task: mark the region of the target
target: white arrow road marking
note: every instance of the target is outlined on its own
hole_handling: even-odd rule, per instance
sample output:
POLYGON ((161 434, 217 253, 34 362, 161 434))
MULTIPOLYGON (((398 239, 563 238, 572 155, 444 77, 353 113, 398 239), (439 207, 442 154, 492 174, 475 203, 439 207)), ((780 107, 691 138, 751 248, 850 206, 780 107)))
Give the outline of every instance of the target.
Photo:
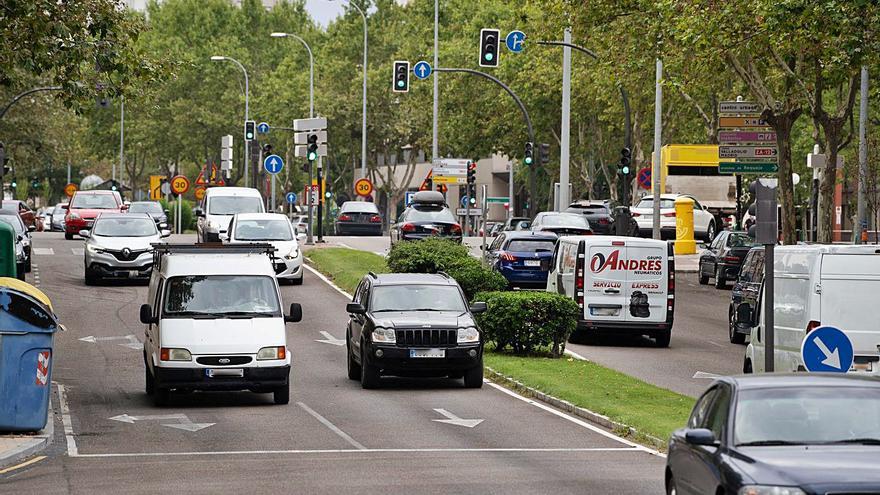
POLYGON ((720 377, 720 375, 712 373, 700 371, 696 371, 692 378, 697 379, 714 379, 720 377))
POLYGON ((462 419, 444 409, 435 408, 434 411, 446 417, 448 419, 435 419, 431 421, 461 426, 469 428, 473 428, 483 422, 483 419, 462 419))
POLYGON ((815 336, 813 341, 826 358, 822 362, 822 364, 841 370, 841 366, 839 354, 839 349, 836 347, 832 353, 819 336, 815 336))
POLYGON ((89 336, 77 339, 84 342, 96 343, 100 341, 127 340, 128 342, 117 345, 136 350, 142 349, 142 344, 135 335, 130 335, 123 336, 99 337, 89 336))
POLYGON ((165 421, 176 420, 176 423, 159 423, 163 426, 193 432, 212 426, 217 423, 193 423, 185 414, 177 413, 178 414, 155 415, 133 416, 126 414, 117 415, 108 419, 126 423, 133 424, 137 421, 165 421))
POLYGON ((315 342, 325 343, 337 346, 345 346, 345 339, 338 339, 333 336, 327 331, 319 331, 326 339, 319 339, 315 342))

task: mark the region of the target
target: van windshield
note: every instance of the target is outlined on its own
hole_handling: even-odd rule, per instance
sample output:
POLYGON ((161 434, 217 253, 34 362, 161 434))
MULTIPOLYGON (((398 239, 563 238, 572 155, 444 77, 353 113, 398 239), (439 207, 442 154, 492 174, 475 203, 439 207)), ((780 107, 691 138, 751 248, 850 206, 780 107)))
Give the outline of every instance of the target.
POLYGON ((241 196, 215 196, 210 198, 209 203, 209 209, 208 213, 214 215, 232 215, 238 213, 262 213, 262 199, 257 197, 241 196))
POLYGON ((280 305, 274 281, 271 277, 250 275, 200 275, 171 277, 166 284, 164 294, 164 317, 177 318, 221 318, 229 316, 264 317, 281 317, 280 305))

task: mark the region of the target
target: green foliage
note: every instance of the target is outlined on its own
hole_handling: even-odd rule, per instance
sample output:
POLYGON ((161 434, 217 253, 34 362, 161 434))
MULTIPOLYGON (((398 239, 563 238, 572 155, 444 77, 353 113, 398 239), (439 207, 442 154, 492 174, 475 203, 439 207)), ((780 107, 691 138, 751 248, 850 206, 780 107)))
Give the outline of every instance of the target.
MULTIPOLYGON (((182 200, 181 208, 182 230, 192 230, 196 228, 196 220, 193 214, 193 203, 187 200, 182 200)), ((168 219, 169 227, 173 229, 173 226, 176 225, 177 213, 177 201, 170 202, 164 198, 160 200, 163 208, 169 211, 168 219)))
POLYGON ((488 302, 489 311, 476 317, 488 340, 495 342, 497 351, 509 347, 517 354, 529 354, 540 348, 550 346, 552 356, 559 357, 563 354, 568 337, 575 330, 579 308, 574 301, 561 295, 544 292, 491 292, 476 294, 476 300, 488 302))
POLYGON ((459 283, 468 300, 473 300, 479 292, 486 292, 499 291, 505 289, 508 284, 507 280, 499 273, 486 267, 477 259, 469 256, 454 263, 447 268, 446 272, 459 283))
POLYGON ((353 293, 362 278, 370 271, 377 273, 386 273, 387 269, 384 258, 372 253, 342 248, 312 248, 305 254, 316 269, 327 276, 346 292, 353 293))

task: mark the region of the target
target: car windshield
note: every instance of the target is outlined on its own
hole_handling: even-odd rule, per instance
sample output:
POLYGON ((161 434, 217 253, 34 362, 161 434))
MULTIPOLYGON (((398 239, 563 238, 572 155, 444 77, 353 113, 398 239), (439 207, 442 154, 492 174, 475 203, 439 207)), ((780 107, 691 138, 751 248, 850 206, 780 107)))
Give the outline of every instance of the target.
POLYGON ((232 215, 238 213, 262 213, 262 198, 247 196, 215 196, 210 198, 209 203, 209 209, 208 213, 214 215, 232 215))
POLYGON ((165 213, 160 203, 152 202, 136 202, 131 204, 128 211, 131 213, 155 213, 160 214, 165 213))
POLYGON ((96 236, 111 237, 145 237, 157 235, 156 225, 151 219, 140 217, 129 218, 117 217, 105 217, 97 220, 91 233, 96 236))
POLYGON ((530 253, 532 254, 540 252, 553 252, 555 245, 555 240, 536 240, 511 240, 507 246, 506 251, 521 253, 530 253))
POLYGON ((880 389, 863 387, 799 387, 747 390, 740 392, 735 415, 735 443, 740 446, 752 445, 862 443, 880 443, 880 389))
POLYGON ((375 204, 370 202, 347 202, 342 205, 341 212, 344 213, 367 213, 378 214, 378 210, 375 204))
POLYGON ((119 207, 115 197, 111 194, 76 194, 73 199, 71 206, 72 208, 89 209, 118 209, 119 207))
POLYGON ((271 277, 251 275, 201 275, 171 277, 166 284, 164 294, 164 315, 168 317, 218 317, 242 315, 281 317, 280 304, 274 281, 271 277))
POLYGON ((234 240, 259 241, 289 241, 293 239, 290 223, 285 220, 278 219, 245 220, 239 219, 235 227, 234 240))
POLYGON ((556 214, 552 215, 546 215, 542 217, 540 223, 547 226, 579 226, 584 228, 588 228, 588 224, 585 218, 581 216, 573 214, 556 214))
POLYGON ((745 234, 735 233, 737 234, 731 234, 728 238, 727 245, 730 247, 749 247, 755 245, 755 239, 745 234))
POLYGON ((375 312, 416 311, 452 311, 464 313, 467 309, 461 293, 457 287, 441 285, 398 285, 376 287, 372 292, 370 299, 370 311, 375 312))
MULTIPOLYGON (((648 209, 653 208, 653 198, 644 198, 637 204, 636 208, 641 208, 648 209)), ((674 208, 674 199, 660 199, 660 209, 670 209, 674 208)))
POLYGON ((24 226, 20 218, 16 215, 0 215, 0 220, 12 226, 16 233, 17 234, 22 234, 24 231, 24 226))
POLYGON ((457 223, 451 212, 447 208, 437 207, 420 207, 418 208, 412 208, 406 216, 406 221, 413 222, 434 222, 457 223))

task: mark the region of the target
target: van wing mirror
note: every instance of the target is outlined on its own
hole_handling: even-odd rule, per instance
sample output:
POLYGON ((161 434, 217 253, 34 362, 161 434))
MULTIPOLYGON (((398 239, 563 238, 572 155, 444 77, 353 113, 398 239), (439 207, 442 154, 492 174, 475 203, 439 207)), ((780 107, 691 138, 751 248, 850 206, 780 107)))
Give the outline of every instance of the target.
POLYGON ((301 304, 297 303, 292 303, 290 307, 290 314, 284 317, 285 322, 296 323, 301 321, 303 316, 301 304))
POLYGON ((149 304, 142 304, 140 308, 140 319, 141 323, 146 324, 154 324, 158 322, 158 318, 153 317, 153 310, 149 304))
POLYGON ((360 315, 367 313, 363 305, 359 303, 348 303, 346 306, 346 313, 360 315))
POLYGON ((195 216, 199 217, 203 217, 205 216, 204 211, 202 208, 198 207, 194 209, 195 216))

